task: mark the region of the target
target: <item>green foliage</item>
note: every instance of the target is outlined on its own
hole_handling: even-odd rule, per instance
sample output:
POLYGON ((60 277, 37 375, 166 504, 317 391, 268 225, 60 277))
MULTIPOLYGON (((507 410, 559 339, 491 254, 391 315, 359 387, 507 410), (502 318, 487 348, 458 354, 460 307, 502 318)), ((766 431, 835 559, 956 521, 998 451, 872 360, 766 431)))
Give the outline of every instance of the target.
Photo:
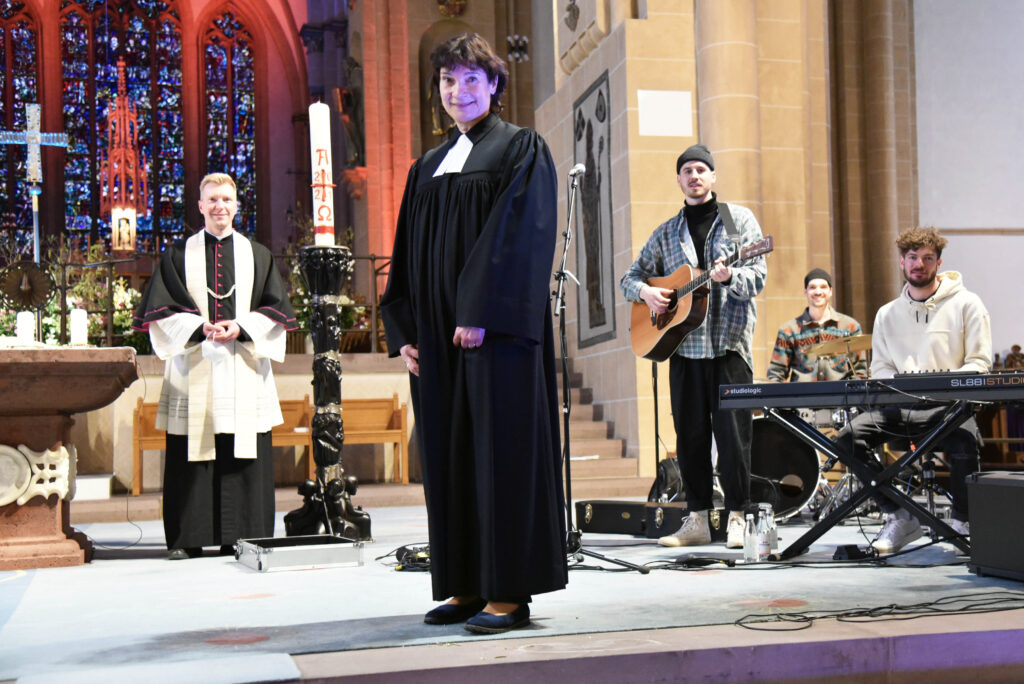
MULTIPOLYGON (((66 264, 68 288, 66 296, 66 309, 82 308, 89 311, 89 334, 91 344, 101 344, 105 341, 107 317, 107 289, 106 285, 107 267, 102 265, 106 255, 103 244, 97 244, 83 250, 67 244, 58 246, 51 241, 45 250, 47 260, 51 265, 51 274, 58 286, 61 280, 59 264, 66 264)), ((129 286, 122 277, 113 282, 112 320, 114 343, 132 346, 140 353, 151 353, 148 334, 132 331, 131 323, 142 294, 129 286)), ((48 344, 58 344, 60 335, 60 297, 57 293, 47 303, 42 315, 43 341, 48 344)), ((17 311, 0 309, 0 335, 14 336, 17 311)), ((0 248, 0 260, 5 264, 20 259, 20 255, 6 254, 0 248)))

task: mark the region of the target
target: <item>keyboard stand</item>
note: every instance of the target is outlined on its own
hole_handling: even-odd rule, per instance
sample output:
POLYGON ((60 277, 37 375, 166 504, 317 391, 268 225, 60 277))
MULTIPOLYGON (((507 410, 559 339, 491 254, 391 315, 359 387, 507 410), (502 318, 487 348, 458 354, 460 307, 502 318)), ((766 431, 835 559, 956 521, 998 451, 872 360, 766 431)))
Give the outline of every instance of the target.
POLYGON ((787 560, 805 552, 810 545, 857 508, 866 498, 877 493, 885 496, 917 518, 922 524, 930 527, 937 539, 946 539, 966 555, 970 555, 970 544, 943 521, 917 503, 907 494, 896 487, 892 482, 912 461, 932 452, 938 444, 973 415, 973 407, 968 401, 956 401, 952 412, 923 439, 915 450, 907 452, 892 464, 877 473, 864 462, 852 455, 838 449, 834 442, 801 417, 796 409, 765 408, 764 413, 770 419, 778 423, 813 448, 839 460, 863 485, 845 501, 779 554, 779 560, 787 560))

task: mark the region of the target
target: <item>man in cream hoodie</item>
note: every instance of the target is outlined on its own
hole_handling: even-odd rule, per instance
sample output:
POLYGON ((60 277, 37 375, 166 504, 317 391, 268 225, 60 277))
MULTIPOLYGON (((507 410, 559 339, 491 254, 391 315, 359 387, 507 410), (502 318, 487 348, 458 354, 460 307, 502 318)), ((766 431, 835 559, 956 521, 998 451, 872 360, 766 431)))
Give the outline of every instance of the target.
MULTIPOLYGON (((938 371, 988 372, 991 366, 992 352, 989 314, 979 297, 965 288, 961 274, 954 271, 939 272, 942 252, 948 241, 933 228, 912 228, 901 232, 896 241, 900 254, 900 267, 906 282, 899 297, 881 307, 876 315, 872 333, 871 378, 890 378, 899 373, 938 371)), ((838 447, 853 450, 854 455, 873 463, 867 456, 868 450, 892 439, 917 441, 942 420, 949 407, 905 408, 890 406, 860 414, 835 437, 838 447)), ((972 417, 937 446, 937 450, 944 452, 950 469, 950 493, 953 498, 951 527, 960 534, 968 535, 966 477, 978 468, 978 428, 972 417)), ((919 521, 886 497, 878 496, 876 501, 883 513, 884 525, 871 545, 881 553, 894 553, 923 534, 919 521)))

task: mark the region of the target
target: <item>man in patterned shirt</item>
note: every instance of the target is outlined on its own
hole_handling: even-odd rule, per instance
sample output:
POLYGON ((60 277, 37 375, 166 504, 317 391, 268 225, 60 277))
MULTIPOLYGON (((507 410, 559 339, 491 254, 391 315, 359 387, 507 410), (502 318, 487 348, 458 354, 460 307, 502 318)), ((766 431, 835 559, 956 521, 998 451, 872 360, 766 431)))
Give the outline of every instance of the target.
POLYGON ((654 313, 663 313, 669 307, 672 290, 647 285, 650 278, 669 275, 685 264, 709 272, 711 280, 705 321, 685 338, 670 360, 670 389, 679 463, 689 512, 678 532, 658 540, 664 546, 702 545, 711 542, 708 513, 712 506, 713 479, 712 434, 718 450, 718 474, 729 513, 727 547, 743 547, 744 510, 749 505, 752 411, 725 411, 718 409, 718 387, 722 384, 744 384, 752 382, 752 338, 756 317, 754 298, 763 290, 767 270, 763 256, 730 267, 737 247, 742 248, 763 238, 760 226, 749 209, 736 205, 720 205, 711 189, 716 180, 713 158, 707 147, 698 143, 682 153, 676 162, 677 182, 685 196, 684 209, 656 229, 619 283, 628 301, 646 303, 654 313), (736 229, 728 228, 722 216, 727 210, 736 229))
POLYGON ((837 380, 855 377, 862 378, 867 376, 865 356, 863 352, 847 355, 820 356, 808 355, 805 350, 816 344, 843 337, 862 334, 861 325, 854 319, 831 308, 832 291, 832 276, 823 269, 815 268, 806 275, 804 281, 808 305, 802 314, 780 327, 767 374, 769 380, 778 382, 795 381, 837 380))

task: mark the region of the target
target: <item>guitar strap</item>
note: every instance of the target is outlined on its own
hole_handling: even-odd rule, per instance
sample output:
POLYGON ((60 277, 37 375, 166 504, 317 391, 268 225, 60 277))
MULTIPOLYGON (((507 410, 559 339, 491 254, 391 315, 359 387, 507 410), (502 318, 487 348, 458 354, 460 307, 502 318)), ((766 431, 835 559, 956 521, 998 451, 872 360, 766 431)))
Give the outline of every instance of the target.
POLYGON ((725 230, 727 236, 733 245, 734 251, 733 255, 738 256, 740 247, 740 242, 741 238, 737 230, 728 204, 722 202, 718 202, 719 214, 722 220, 725 230))
POLYGON ((723 222, 727 234, 734 242, 738 242, 739 236, 728 205, 723 202, 718 202, 719 214, 723 222))

